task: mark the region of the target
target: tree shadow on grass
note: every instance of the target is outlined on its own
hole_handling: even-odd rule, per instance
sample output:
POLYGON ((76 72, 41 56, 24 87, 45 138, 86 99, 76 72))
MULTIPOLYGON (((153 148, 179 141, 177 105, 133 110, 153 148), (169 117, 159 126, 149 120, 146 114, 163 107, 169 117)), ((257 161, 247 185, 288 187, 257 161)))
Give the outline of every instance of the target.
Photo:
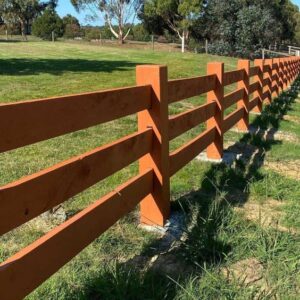
POLYGON ((226 243, 220 237, 220 231, 230 227, 234 206, 241 206, 249 200, 249 185, 264 180, 264 173, 260 171, 267 153, 277 141, 270 138, 264 139, 271 126, 276 130, 280 127, 280 121, 289 110, 297 97, 300 86, 300 80, 296 80, 291 89, 285 92, 274 102, 269 106, 265 107, 264 112, 255 119, 253 123, 259 130, 254 133, 247 133, 234 145, 226 151, 230 151, 236 147, 241 148, 241 155, 230 164, 212 164, 210 168, 205 174, 199 189, 181 197, 172 203, 173 215, 180 211, 184 218, 184 226, 179 237, 167 235, 146 246, 140 255, 123 263, 117 263, 109 267, 104 267, 99 276, 87 282, 83 299, 174 299, 182 283, 191 276, 201 276, 206 268, 221 266, 227 255, 234 251, 234 245, 226 243))
POLYGON ((14 58, 10 59, 0 59, 0 63, 1 67, 0 71, 0 75, 16 76, 21 75, 21 76, 45 74, 60 75, 67 72, 74 72, 81 73, 79 72, 111 73, 115 71, 126 71, 134 68, 137 64, 141 64, 141 63, 119 60, 110 61, 108 60, 98 60, 76 59, 37 59, 14 58))
POLYGON ((10 39, 8 40, 4 39, 0 39, 0 43, 16 43, 23 42, 20 40, 10 39))

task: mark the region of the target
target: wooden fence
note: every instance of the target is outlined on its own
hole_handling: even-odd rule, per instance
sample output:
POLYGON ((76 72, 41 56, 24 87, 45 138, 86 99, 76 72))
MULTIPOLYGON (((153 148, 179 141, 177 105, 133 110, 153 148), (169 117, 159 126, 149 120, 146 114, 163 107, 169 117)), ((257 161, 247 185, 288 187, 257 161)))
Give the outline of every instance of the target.
POLYGON ((261 112, 264 103, 270 103, 273 96, 277 96, 290 85, 300 72, 300 59, 295 57, 279 59, 256 60, 251 68, 249 60, 240 60, 236 71, 224 72, 224 63, 209 63, 206 76, 168 81, 167 66, 137 66, 137 86, 63 97, 0 105, 0 152, 4 152, 133 114, 138 113, 138 131, 117 141, 68 160, 40 172, 23 178, 0 188, 0 234, 2 235, 38 216, 135 161, 139 160, 139 175, 133 178, 54 229, 0 265, 0 299, 22 299, 53 274, 101 234, 140 203, 141 222, 152 225, 164 225, 170 214, 170 177, 183 167, 206 148, 208 158, 219 159, 223 156, 223 137, 226 131, 235 126, 244 131, 249 127, 249 111, 261 112), (207 93, 207 103, 201 106, 171 117, 167 114, 170 103, 207 93), (207 125, 206 130, 197 137, 170 154, 169 147, 170 141, 205 121, 207 125), (237 90, 224 96, 224 87, 237 82, 237 90), (236 104, 236 110, 224 117, 224 110, 236 104))

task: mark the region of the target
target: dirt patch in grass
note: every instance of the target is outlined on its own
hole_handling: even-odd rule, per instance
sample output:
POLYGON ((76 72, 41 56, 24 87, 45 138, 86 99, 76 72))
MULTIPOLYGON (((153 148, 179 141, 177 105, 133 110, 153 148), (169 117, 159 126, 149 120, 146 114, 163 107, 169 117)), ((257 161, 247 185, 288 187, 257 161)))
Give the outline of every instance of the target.
POLYGON ((236 263, 221 269, 222 274, 230 281, 234 281, 238 282, 238 284, 245 286, 255 285, 259 285, 259 286, 263 285, 263 275, 264 269, 262 264, 255 258, 248 258, 250 259, 246 259, 236 262, 236 263))
POLYGON ((244 215, 247 220, 257 223, 261 226, 265 228, 274 228, 280 231, 285 232, 289 232, 294 234, 297 233, 297 230, 293 228, 289 228, 281 225, 280 222, 283 218, 281 208, 285 204, 275 200, 270 199, 264 203, 248 202, 241 206, 234 209, 239 212, 240 212, 244 215))
MULTIPOLYGON (((272 138, 271 136, 270 139, 270 140, 274 139, 275 140, 288 141, 286 142, 299 143, 300 141, 300 140, 296 134, 294 134, 286 132, 281 131, 277 131, 272 138)), ((268 137, 265 139, 268 140, 268 137)))
POLYGON ((285 115, 283 118, 283 120, 292 122, 296 124, 300 124, 300 117, 296 116, 289 115, 285 115))
POLYGON ((279 161, 273 162, 265 161, 264 166, 267 170, 271 170, 276 172, 282 175, 295 180, 300 180, 300 172, 299 174, 300 166, 300 160, 292 160, 294 161, 290 161, 280 162, 279 161))

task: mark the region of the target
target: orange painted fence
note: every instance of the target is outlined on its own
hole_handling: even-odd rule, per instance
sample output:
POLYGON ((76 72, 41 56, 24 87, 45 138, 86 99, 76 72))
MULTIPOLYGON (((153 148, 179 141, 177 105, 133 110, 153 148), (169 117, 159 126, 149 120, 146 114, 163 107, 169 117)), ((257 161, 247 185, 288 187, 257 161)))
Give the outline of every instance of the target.
POLYGON ((208 63, 207 76, 168 81, 167 66, 137 66, 137 86, 85 94, 0 105, 0 153, 133 114, 138 113, 138 131, 117 141, 68 160, 40 172, 23 178, 0 188, 0 234, 4 234, 47 211, 139 159, 139 175, 126 182, 114 191, 94 203, 7 260, 0 265, 0 299, 22 299, 58 270, 102 233, 122 217, 131 211, 140 203, 141 222, 150 225, 164 225, 170 214, 170 177, 178 171, 205 149, 209 158, 220 159, 223 154, 223 135, 234 126, 243 131, 248 130, 250 110, 261 113, 264 101, 267 105, 294 81, 300 70, 300 59, 296 57, 280 59, 256 60, 251 68, 249 60, 240 60, 236 71, 224 72, 224 63, 208 63), (207 93, 207 104, 170 117, 168 111, 169 104, 207 93), (198 125, 207 122, 206 130, 198 136, 173 152, 169 152, 170 141, 198 125), (237 91, 224 95, 224 87, 237 82, 237 91), (225 117, 224 110, 235 104, 237 109, 225 117))

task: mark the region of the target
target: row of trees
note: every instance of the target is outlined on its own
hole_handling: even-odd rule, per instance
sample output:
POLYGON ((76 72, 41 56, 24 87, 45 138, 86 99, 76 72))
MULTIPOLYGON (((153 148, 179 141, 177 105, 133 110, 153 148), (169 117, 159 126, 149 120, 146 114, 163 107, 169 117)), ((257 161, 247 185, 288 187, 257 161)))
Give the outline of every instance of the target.
POLYGON ((293 42, 300 34, 296 32, 300 25, 299 8, 289 0, 192 0, 70 0, 77 10, 90 10, 95 18, 99 12, 109 27, 113 35, 123 44, 131 29, 124 30, 126 25, 133 24, 137 15, 149 33, 154 34, 162 34, 166 30, 180 38, 183 52, 186 42, 192 37, 197 40, 208 39, 213 45, 212 51, 224 54, 242 54, 247 49, 246 55, 250 55, 259 48, 272 44, 286 41, 293 42), (115 30, 112 24, 117 24, 118 30, 115 30))
POLYGON ((4 24, 7 28, 12 28, 18 26, 20 27, 21 33, 24 39, 27 40, 27 35, 30 30, 33 20, 43 13, 48 7, 54 10, 57 4, 57 0, 44 1, 32 0, 0 0, 0 19, 1 19, 0 23, 4 24))
MULTIPOLYGON (((102 33, 109 31, 112 36, 118 39, 121 44, 132 34, 133 29, 137 28, 142 32, 138 26, 142 26, 147 34, 161 35, 165 34, 172 35, 181 41, 183 52, 187 43, 191 38, 197 41, 206 39, 210 41, 211 51, 222 54, 239 55, 244 54, 248 56, 252 55, 256 50, 271 44, 287 42, 300 42, 300 15, 298 7, 288 0, 167 0, 69 0, 78 11, 88 12, 91 19, 99 19, 99 14, 105 22, 106 26, 102 33), (138 19, 142 25, 136 25, 138 19)), ((44 38, 49 37, 49 31, 55 30, 57 36, 64 34, 71 36, 81 33, 79 21, 70 16, 61 21, 55 10, 57 0, 46 1, 30 0, 0 0, 0 14, 6 24, 19 22, 23 36, 26 36, 26 24, 33 23, 33 33, 44 38)))

